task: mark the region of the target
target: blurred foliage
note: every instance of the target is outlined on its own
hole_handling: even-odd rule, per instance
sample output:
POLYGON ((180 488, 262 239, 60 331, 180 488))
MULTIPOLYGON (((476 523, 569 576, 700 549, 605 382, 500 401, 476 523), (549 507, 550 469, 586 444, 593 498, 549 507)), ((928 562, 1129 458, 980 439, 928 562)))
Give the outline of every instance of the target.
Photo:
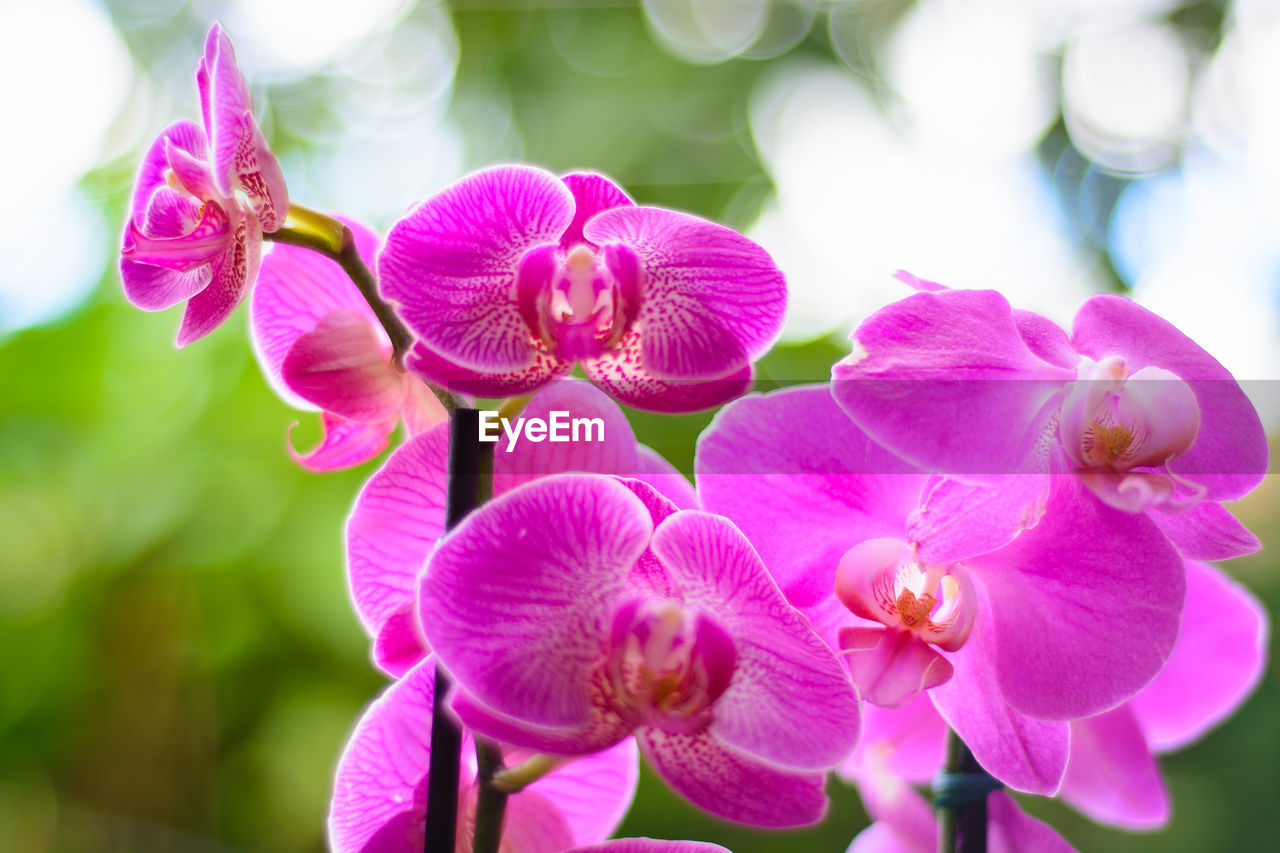
MULTIPOLYGON (((250 354, 242 317, 182 352, 171 347, 178 312, 149 316, 124 304, 112 265, 87 305, 52 325, 15 334, 0 347, 0 850, 27 853, 54 851, 320 851, 332 767, 357 714, 385 683, 367 662, 367 642, 347 604, 341 544, 344 517, 357 489, 375 466, 318 477, 298 469, 284 452, 288 425, 303 421, 293 440, 304 446, 316 437, 315 416, 291 412, 267 389, 250 354)), ((452 7, 460 58, 450 115, 463 131, 470 165, 517 157, 555 169, 594 168, 617 177, 641 201, 691 210, 741 227, 751 223, 771 188, 745 122, 750 89, 770 63, 741 60, 699 67, 674 58, 656 45, 633 3, 569 3, 553 8, 463 0, 452 7)), ((1280 762, 1280 685, 1274 671, 1240 715, 1200 744, 1165 761, 1176 806, 1168 831, 1139 837, 1093 826, 1054 802, 1027 803, 1083 850, 1270 850, 1280 819, 1274 808, 1274 769, 1280 762)), ((622 833, 717 840, 736 851, 841 851, 866 819, 853 791, 833 781, 831 815, 823 826, 803 833, 775 834, 727 826, 686 806, 647 773, 622 833)), ((1058 128, 1042 144, 1044 158, 1086 241, 1116 197, 1106 180, 1084 194, 1079 188, 1096 173, 1070 165, 1071 149, 1058 128)), ((687 472, 708 413, 673 418, 631 413, 638 434, 687 472)), ((821 381, 843 350, 839 341, 776 349, 759 368, 763 381, 821 381)), ((169 29, 184 28, 190 46, 205 26, 199 11, 186 7, 178 18, 130 32, 130 47, 141 61, 156 55, 169 29)), ((121 220, 130 164, 116 164, 84 181, 113 223, 121 220)), ((1268 484, 1238 509, 1264 542, 1279 542, 1276 482, 1268 484)), ((1270 553, 1231 565, 1275 613, 1280 580, 1270 553)), ((817 29, 788 54, 831 60, 823 34, 817 29)), ((1187 26, 1211 30, 1214 4, 1197 4, 1187 26)))

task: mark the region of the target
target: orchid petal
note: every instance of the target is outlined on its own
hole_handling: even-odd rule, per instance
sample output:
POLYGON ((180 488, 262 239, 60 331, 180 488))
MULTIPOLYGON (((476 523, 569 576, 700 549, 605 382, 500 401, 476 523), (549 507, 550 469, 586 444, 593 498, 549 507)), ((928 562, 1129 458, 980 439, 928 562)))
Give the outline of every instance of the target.
POLYGON ((827 799, 823 790, 824 775, 820 773, 788 773, 755 761, 720 744, 705 731, 696 735, 674 733, 647 726, 636 734, 642 755, 674 791, 698 807, 716 816, 754 826, 771 827, 794 827, 816 823, 825 816, 827 799))
POLYGON ((208 334, 224 322, 241 302, 256 278, 261 258, 262 238, 256 218, 242 216, 231 242, 212 263, 212 277, 209 285, 188 301, 176 342, 177 347, 182 347, 208 334))
POLYGON ((589 379, 616 400, 637 409, 666 413, 684 413, 716 407, 745 393, 751 385, 753 374, 751 366, 747 364, 730 376, 713 379, 674 380, 656 378, 642 364, 642 335, 632 330, 623 337, 618 348, 583 363, 583 369, 589 379))
MULTIPOLYGON (((239 236, 232 228, 241 229, 245 223, 235 224, 229 214, 217 202, 209 201, 202 206, 198 221, 188 230, 175 236, 146 233, 135 219, 127 223, 121 257, 135 262, 151 264, 173 270, 185 272, 216 260, 239 236)), ((162 186, 152 195, 165 195, 172 191, 162 186)))
POLYGON ((1071 752, 1060 795, 1070 805, 1096 821, 1132 830, 1155 829, 1164 825, 1170 818, 1169 797, 1156 762, 1131 711, 1123 706, 1097 716, 1071 722, 1071 752))
POLYGON ((902 705, 919 693, 946 683, 953 675, 953 666, 929 644, 908 631, 881 627, 850 627, 839 630, 839 642, 854 683, 863 699, 875 706, 894 707, 902 705))
POLYGON ((1144 367, 1132 373, 1117 396, 1117 413, 1122 423, 1139 422, 1147 429, 1142 437, 1141 453, 1131 463, 1136 466, 1162 464, 1171 457, 1184 453, 1193 445, 1201 420, 1201 414, 1193 389, 1169 371, 1154 367, 1144 367))
POLYGON ((229 200, 218 191, 208 164, 204 158, 191 154, 176 144, 170 139, 166 139, 165 156, 172 174, 168 183, 172 184, 174 180, 196 201, 217 199, 225 203, 229 200))
POLYGON ((150 311, 162 310, 190 298, 207 287, 212 278, 212 270, 209 264, 198 266, 186 272, 182 272, 153 265, 131 261, 127 258, 121 257, 120 270, 124 293, 131 304, 143 310, 150 311))
POLYGON ((394 422, 375 423, 371 424, 343 419, 328 413, 323 413, 321 420, 324 435, 316 448, 301 454, 289 444, 290 458, 307 469, 316 472, 324 472, 343 469, 362 464, 375 457, 385 450, 389 442, 389 434, 395 427, 394 422))
POLYGON ((981 766, 998 779, 1016 790, 1050 796, 1058 791, 1068 758, 1069 732, 1067 723, 1035 720, 1020 713, 1009 705, 1002 696, 997 659, 1000 650, 991 617, 991 605, 979 594, 979 613, 965 647, 950 657, 956 673, 948 682, 930 691, 935 706, 944 719, 970 749, 981 766))
POLYGON ((379 669, 394 678, 402 677, 430 652, 418 626, 416 609, 410 604, 386 618, 377 632, 372 652, 372 660, 379 669))
POLYGON ((432 351, 421 341, 414 345, 406 361, 407 366, 412 372, 441 387, 452 392, 483 397, 499 398, 528 394, 554 379, 570 374, 574 364, 540 351, 535 352, 532 365, 521 370, 490 373, 464 368, 432 351))
MULTIPOLYGON (((526 789, 517 796, 508 798, 504 812, 501 836, 502 847, 522 853, 561 853, 574 843, 572 832, 565 818, 549 800, 536 791, 526 789)), ((468 813, 468 823, 461 835, 459 849, 463 851, 473 849, 474 833, 474 814, 468 813)))
POLYGON ((466 690, 493 709, 536 725, 570 727, 586 722, 593 701, 587 677, 603 653, 612 606, 623 589, 628 571, 646 548, 652 529, 648 512, 630 490, 616 480, 591 475, 568 474, 537 480, 494 499, 478 512, 471 514, 436 547, 421 583, 419 599, 422 624, 432 647, 466 690))
POLYGON ((462 690, 456 690, 450 701, 450 707, 468 729, 491 739, 550 754, 572 756, 588 755, 613 746, 629 736, 634 728, 611 709, 594 704, 589 708, 586 722, 573 727, 552 727, 533 725, 523 720, 504 715, 486 706, 474 697, 462 690))
MULTIPOLYGON (((382 853, 406 853, 423 850, 434 682, 435 661, 429 657, 375 700, 360 719, 339 760, 328 820, 329 845, 335 853, 362 853, 367 850, 382 853)), ((463 790, 470 780, 464 779, 463 790)))
POLYGON ((207 33, 204 56, 197 71, 197 82, 206 132, 210 145, 210 159, 217 188, 223 197, 230 198, 237 187, 245 190, 267 231, 274 230, 283 219, 288 203, 280 168, 266 146, 252 113, 252 100, 246 80, 237 65, 232 43, 216 22, 207 33))
POLYGON ((619 242, 635 252, 644 268, 643 302, 638 319, 644 329, 640 361, 646 372, 663 379, 719 379, 735 374, 766 351, 780 331, 786 300, 786 282, 770 256, 758 245, 729 228, 686 214, 650 207, 618 207, 601 213, 585 224, 585 238, 601 246, 619 242))
POLYGON ((170 239, 179 238, 195 229, 201 222, 203 204, 194 197, 179 192, 167 186, 159 186, 148 201, 144 214, 144 220, 141 231, 150 237, 170 239))
POLYGON ((843 554, 859 540, 883 537, 903 537, 905 518, 916 506, 927 477, 876 444, 851 424, 824 385, 799 387, 743 398, 721 410, 699 439, 694 464, 698 493, 706 509, 731 517, 749 538, 792 604, 806 607, 828 598, 834 588, 836 569, 843 554))
POLYGON ((558 241, 573 219, 573 195, 558 178, 542 170, 521 166, 499 166, 468 175, 413 209, 392 227, 377 261, 382 294, 400 304, 400 315, 430 350, 462 367, 487 372, 518 371, 530 367, 536 359, 530 330, 521 317, 512 288, 520 257, 530 248, 558 241))
POLYGON ((407 381, 409 391, 400 414, 407 438, 412 438, 424 433, 436 425, 448 419, 449 414, 440 398, 425 383, 418 381, 407 381))
POLYGON ((843 779, 851 780, 878 764, 894 775, 914 783, 928 782, 943 764, 948 728, 927 693, 922 691, 906 703, 895 708, 886 708, 868 704, 863 707, 862 737, 852 756, 839 771, 843 779))
POLYGON ((828 768, 846 758, 856 744, 860 717, 857 697, 835 654, 817 636, 800 613, 788 605, 764 565, 741 532, 727 518, 695 511, 681 511, 664 520, 653 533, 652 550, 684 593, 684 602, 714 615, 732 637, 737 654, 732 683, 716 702, 710 732, 721 742, 781 766, 807 770, 828 768))
POLYGON ((921 507, 909 516, 906 534, 917 545, 919 560, 935 563, 954 562, 995 550, 1037 524, 1044 513, 1050 487, 1049 474, 1026 473, 1001 476, 983 484, 968 484, 948 479, 936 481, 925 491, 921 507))
POLYGON ((579 171, 562 175, 561 179, 573 195, 575 207, 574 219, 561 237, 560 247, 567 250, 579 243, 586 242, 583 232, 584 224, 599 213, 617 207, 633 207, 634 203, 621 187, 605 176, 595 172, 579 171))
POLYGON ((1267 658, 1268 618, 1264 607, 1246 590, 1214 567, 1189 560, 1186 565, 1187 595, 1178 641, 1163 669, 1148 686, 1129 703, 1153 750, 1163 753, 1190 744, 1234 712, 1259 683, 1267 658))
POLYGON ((348 584, 357 615, 368 634, 376 635, 390 618, 413 604, 418 577, 437 540, 443 533, 448 451, 448 424, 442 424, 402 444, 366 483, 358 495, 346 525, 346 551, 348 584))
POLYGON ((906 270, 897 270, 892 277, 918 292, 942 292, 949 291, 951 288, 934 281, 922 278, 906 270))
POLYGON ((1043 361, 1070 371, 1075 371, 1079 362, 1079 356, 1072 346, 1070 338, 1062 328, 1047 318, 1033 312, 1015 308, 1012 313, 1015 324, 1024 342, 1030 351, 1043 361))
POLYGON ((1069 844, 1052 828, 1043 822, 1026 815, 1019 807, 1014 799, 1005 792, 995 791, 987 797, 989 829, 988 843, 989 853, 1076 853, 1075 849, 1069 844))
POLYGON ((277 160, 271 151, 250 109, 245 109, 240 118, 240 136, 231 161, 236 186, 245 193, 253 210, 262 223, 265 231, 275 231, 283 225, 289 208, 287 190, 282 170, 277 160))
MULTIPOLYGON (((358 312, 374 330, 381 343, 390 344, 372 312, 354 284, 334 261, 309 249, 276 243, 263 258, 257 283, 250 298, 250 336, 254 351, 268 383, 288 403, 297 408, 315 408, 287 389, 281 374, 281 365, 290 347, 299 336, 314 329, 325 316, 336 310, 346 309, 358 312)), ((352 231, 358 251, 366 263, 373 263, 379 238, 370 229, 354 221, 341 220, 352 231)))
POLYGON ((932 853, 936 848, 936 820, 928 802, 903 779, 894 775, 882 766, 873 766, 859 777, 857 786, 868 815, 879 824, 888 827, 904 850, 932 853))
POLYGON ((673 502, 680 509, 701 509, 700 501, 694 488, 680 471, 656 451, 644 445, 637 445, 637 452, 633 477, 647 483, 673 502))
POLYGON ((1042 442, 1063 383, 1076 374, 1042 360, 1027 347, 1006 299, 995 291, 948 291, 936 293, 917 293, 878 311, 853 333, 854 353, 832 367, 833 395, 844 411, 876 441, 908 460, 936 473, 982 482, 994 475, 1027 472, 1028 451, 1042 442))
POLYGON ((131 196, 129 221, 134 220, 145 208, 157 188, 166 185, 166 173, 170 167, 166 153, 172 147, 180 149, 197 159, 205 159, 207 147, 205 135, 199 126, 188 120, 181 120, 170 125, 159 134, 145 154, 135 180, 133 192, 131 196))
POLYGON ((934 846, 920 847, 907 846, 888 824, 874 822, 857 834, 845 853, 933 853, 934 846))
POLYGON ((1073 719, 1099 713, 1131 697, 1157 673, 1172 649, 1185 596, 1185 578, 1181 559, 1149 518, 1117 511, 1094 499, 1073 476, 1056 476, 1045 515, 1038 526, 1003 548, 972 561, 970 567, 990 595, 999 682, 1006 701, 1026 714, 1045 719, 1073 719))
POLYGON ((1113 355, 1122 356, 1131 372, 1149 366, 1170 371, 1191 386, 1203 417, 1193 446, 1170 462, 1169 467, 1174 474, 1207 487, 1206 499, 1216 501, 1239 498, 1259 484, 1266 471, 1268 452, 1265 433, 1254 407, 1231 374, 1217 360, 1166 321, 1124 297, 1105 295, 1090 298, 1076 315, 1072 337, 1076 350, 1097 359, 1113 355))
POLYGON ((1261 547, 1260 541, 1220 504, 1212 502, 1201 502, 1181 513, 1163 512, 1158 507, 1148 515, 1165 534, 1183 557, 1192 560, 1224 560, 1257 552, 1261 547))
POLYGON ((389 351, 378 332, 361 312, 350 309, 338 309, 328 314, 311 330, 297 337, 287 352, 280 366, 283 382, 297 396, 340 417, 363 422, 376 422, 397 417, 408 393, 408 378, 391 364, 389 351))
POLYGON ((658 840, 647 838, 628 838, 608 841, 601 844, 575 848, 567 853, 731 853, 725 848, 712 843, 678 840, 658 840))

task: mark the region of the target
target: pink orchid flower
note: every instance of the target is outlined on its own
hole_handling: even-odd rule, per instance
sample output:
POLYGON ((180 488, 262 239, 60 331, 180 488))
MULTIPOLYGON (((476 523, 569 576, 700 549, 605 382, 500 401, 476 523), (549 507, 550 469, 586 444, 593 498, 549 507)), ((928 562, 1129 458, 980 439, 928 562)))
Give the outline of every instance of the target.
POLYGON ((233 312, 256 279, 262 248, 262 233, 276 230, 283 222, 289 203, 282 173, 255 120, 248 86, 238 67, 230 40, 215 22, 208 34, 196 75, 204 127, 182 120, 163 131, 145 155, 135 184, 121 245, 121 275, 126 298, 140 309, 155 311, 188 301, 176 342, 179 348, 211 332, 233 312))
POLYGON ((724 518, 693 510, 679 510, 645 483, 595 475, 565 474, 529 482, 480 508, 440 542, 423 576, 419 600, 427 640, 460 687, 452 706, 469 728, 496 739, 549 753, 577 755, 598 751, 634 734, 646 759, 673 789, 698 807, 726 819, 759 826, 797 826, 818 821, 825 811, 824 772, 850 753, 858 736, 858 699, 838 659, 783 597, 747 540, 724 518))
MULTIPOLYGON (((1235 711, 1257 685, 1265 665, 1268 622, 1264 609, 1251 594, 1209 564, 1187 561, 1188 596, 1179 636, 1167 663, 1151 683, 1126 703, 1099 715, 1070 722, 1070 754, 1058 796, 1096 821, 1130 830, 1152 830, 1167 824, 1171 804, 1155 756, 1189 745, 1235 711)), ((851 782, 882 770, 911 783, 927 783, 943 765, 947 725, 926 693, 897 708, 865 708, 862 741, 839 773, 851 782)))
POLYGON ((831 646, 841 649, 864 699, 875 704, 900 706, 924 689, 985 768, 1014 788, 1044 795, 1059 789, 1068 750, 1068 720, 1099 713, 1131 697, 1157 674, 1175 644, 1186 587, 1182 559, 1148 517, 1124 513, 1093 499, 1074 477, 1055 477, 1042 518, 1030 530, 1012 523, 1001 501, 1019 484, 982 491, 920 472, 871 441, 843 415, 826 386, 808 386, 744 398, 723 409, 699 441, 695 465, 697 489, 705 507, 731 518, 754 544, 793 605, 802 608, 831 646))
MULTIPOLYGON (((902 273, 920 292, 878 311, 853 333, 854 353, 833 367, 833 394, 847 414, 878 443, 927 470, 974 483, 991 484, 1041 473, 1043 493, 1049 472, 1073 472, 1101 501, 1129 513, 1147 512, 1188 559, 1217 560, 1252 552, 1259 544, 1220 504, 1243 496, 1260 482, 1268 464, 1265 434, 1253 406, 1228 371, 1175 327, 1129 300, 1111 295, 1090 298, 1076 315, 1071 336, 1040 315, 1014 309, 995 291, 950 290, 902 273)), ((1009 492, 1009 513, 1030 510, 1024 490, 1009 492)))
POLYGON ((581 363, 588 378, 621 402, 646 410, 677 412, 713 407, 741 393, 751 384, 751 363, 764 353, 780 330, 786 295, 785 279, 764 249, 730 229, 690 215, 635 204, 612 181, 595 173, 573 173, 560 178, 540 169, 515 165, 491 168, 469 175, 413 209, 392 228, 378 262, 384 294, 399 304, 402 317, 420 339, 409 364, 421 374, 452 389, 481 396, 524 394, 581 363))
MULTIPOLYGON (((853 839, 846 853, 934 853, 938 850, 937 819, 929 803, 905 780, 880 765, 873 764, 855 777, 864 806, 875 822, 853 839)), ((1023 813, 1013 798, 1001 790, 987 796, 987 853, 1075 853, 1074 849, 1049 826, 1023 813)))
MULTIPOLYGON (((338 763, 328 823, 330 849, 336 853, 419 853, 423 851, 430 757, 435 661, 428 657, 375 700, 360 719, 338 763)), ((512 853, 560 853, 606 839, 619 824, 634 796, 638 778, 638 758, 634 744, 624 742, 612 748, 562 765, 507 800, 503 850, 512 853)), ((463 853, 472 849, 477 791, 473 749, 469 735, 464 737, 459 785, 461 791, 456 852, 463 853)), ((523 755, 507 749, 508 764, 517 763, 523 755)))
MULTIPOLYGON (((448 424, 442 424, 400 446, 362 488, 347 522, 346 541, 348 584, 356 612, 374 642, 372 659, 381 670, 398 678, 428 652, 418 624, 415 603, 419 575, 437 541, 444 533, 448 448, 448 424)), ((575 418, 597 418, 602 425, 596 440, 561 443, 516 441, 503 432, 495 447, 494 491, 500 496, 520 484, 544 475, 574 471, 621 475, 645 480, 681 508, 697 508, 697 498, 687 480, 659 454, 638 443, 624 414, 612 400, 587 382, 563 378, 549 384, 534 395, 522 412, 522 417, 548 419, 553 411, 569 412, 575 418)))
MULTIPOLYGON (((408 436, 418 435, 447 418, 442 404, 419 379, 394 367, 390 340, 357 288, 335 262, 313 251, 277 243, 265 257, 250 306, 250 334, 254 352, 269 383, 285 401, 299 409, 321 409, 324 437, 314 449, 301 455, 290 446, 291 457, 310 470, 327 471, 359 465, 378 455, 388 446, 389 435, 403 419, 408 436)), ((359 254, 370 264, 378 248, 378 235, 360 223, 341 220, 352 231, 359 254)))

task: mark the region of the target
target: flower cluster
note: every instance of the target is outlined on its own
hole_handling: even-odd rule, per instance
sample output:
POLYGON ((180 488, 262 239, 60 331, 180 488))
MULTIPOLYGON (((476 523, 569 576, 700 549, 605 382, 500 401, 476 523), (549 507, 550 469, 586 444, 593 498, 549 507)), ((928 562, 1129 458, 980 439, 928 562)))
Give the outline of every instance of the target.
MULTIPOLYGON (((286 221, 284 180, 261 135, 226 36, 214 26, 197 72, 204 126, 184 121, 166 130, 145 157, 124 238, 121 273, 128 298, 149 310, 188 300, 179 345, 212 331, 252 287, 252 343, 268 381, 289 404, 322 411, 324 440, 297 461, 315 471, 359 465, 384 452, 400 423, 404 439, 360 490, 346 527, 347 576, 357 616, 371 638, 373 663, 395 681, 365 712, 338 764, 328 830, 334 851, 419 851, 440 808, 458 849, 537 853, 711 853, 715 845, 635 839, 608 842, 635 794, 638 757, 689 803, 728 821, 773 828, 811 825, 824 817, 830 770, 856 784, 875 823, 852 840, 849 851, 934 851, 939 835, 930 806, 913 786, 936 777, 942 812, 956 767, 942 762, 949 731, 997 787, 1061 798, 1099 822, 1147 830, 1167 822, 1170 804, 1154 755, 1192 742, 1242 703, 1262 673, 1266 617, 1254 598, 1209 563, 1255 551, 1260 543, 1223 507, 1260 483, 1268 455, 1261 423, 1240 386, 1215 359, 1166 322, 1120 296, 1095 296, 1080 309, 1070 333, 990 291, 953 290, 900 273, 917 292, 875 313, 852 333, 852 353, 833 366, 830 382, 741 397, 780 327, 787 287, 767 252, 732 230, 690 215, 636 204, 604 175, 505 165, 470 174, 412 209, 382 239, 360 223, 310 214, 337 242, 286 221), (598 436, 562 444, 498 435, 492 465, 462 472, 458 447, 481 445, 447 416, 472 396, 509 398, 500 411, 538 420, 566 412, 599 424, 598 436), (638 441, 618 403, 664 413, 725 406, 698 440, 695 489, 670 463, 638 441), (442 801, 432 735, 457 725, 480 757, 459 766, 457 802, 442 801), (481 480, 468 502, 491 499, 458 521, 458 492, 467 472, 481 480), (264 238, 276 243, 257 269, 264 238)), ((1025 815, 1008 793, 984 790, 990 851, 1071 850, 1054 829, 1025 815)))

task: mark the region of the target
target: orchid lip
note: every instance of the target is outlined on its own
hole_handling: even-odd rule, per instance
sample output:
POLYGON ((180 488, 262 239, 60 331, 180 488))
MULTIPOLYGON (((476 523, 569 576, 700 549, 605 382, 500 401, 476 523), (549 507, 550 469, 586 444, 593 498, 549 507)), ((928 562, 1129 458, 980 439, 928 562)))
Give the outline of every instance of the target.
POLYGON ((855 545, 842 557, 837 572, 836 595, 855 615, 913 634, 925 642, 947 651, 957 651, 964 645, 971 631, 977 610, 976 598, 972 582, 961 564, 940 565, 919 562, 913 547, 897 539, 875 539, 855 545))

